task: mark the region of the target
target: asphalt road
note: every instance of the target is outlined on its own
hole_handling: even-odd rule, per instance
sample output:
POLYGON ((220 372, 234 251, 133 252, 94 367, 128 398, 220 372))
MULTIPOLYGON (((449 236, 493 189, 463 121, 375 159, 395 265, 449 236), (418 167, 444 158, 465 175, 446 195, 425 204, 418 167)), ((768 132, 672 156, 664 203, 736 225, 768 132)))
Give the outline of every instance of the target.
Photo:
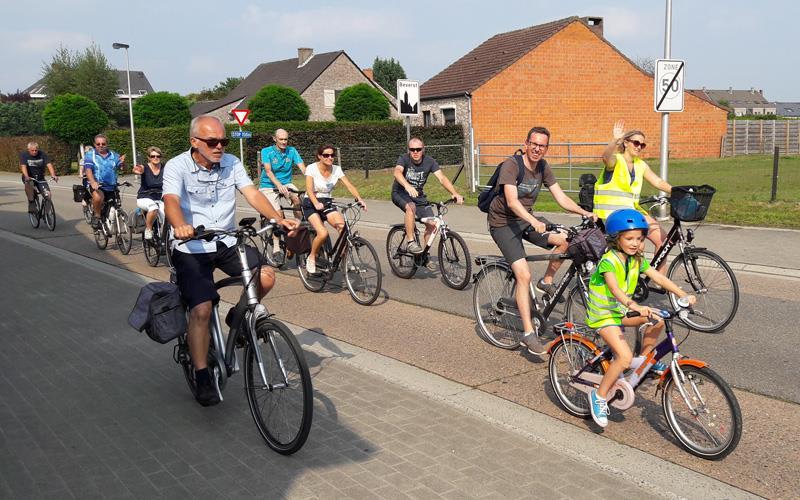
MULTIPOLYGON (((737 273, 743 295, 738 315, 723 335, 694 334, 681 346, 684 353, 707 361, 735 387, 744 413, 745 431, 738 450, 724 461, 711 463, 691 457, 674 445, 659 420, 658 402, 649 389, 641 392, 642 404, 626 412, 622 426, 618 420, 602 435, 762 495, 772 497, 792 497, 800 488, 800 480, 792 471, 800 449, 800 421, 798 379, 788 361, 794 350, 787 344, 795 326, 789 323, 792 311, 797 309, 796 279, 737 273)), ((446 288, 435 274, 423 270, 412 280, 402 280, 392 276, 385 260, 385 230, 363 227, 360 231, 374 243, 384 266, 384 296, 367 309, 352 302, 346 292, 330 286, 324 294, 310 294, 301 287, 293 269, 288 269, 267 302, 270 308, 284 319, 510 400, 596 432, 593 426, 565 415, 554 402, 547 386, 546 363, 487 345, 475 336, 471 308, 472 288, 458 292, 446 288)), ((135 244, 131 256, 121 256, 112 246, 106 252, 95 249, 87 226, 80 218, 80 206, 72 202, 69 186, 54 188, 59 224, 54 234, 43 228, 33 230, 26 220, 19 185, 0 181, 0 228, 36 239, 87 257, 111 263, 164 280, 164 268, 149 268, 144 262, 140 246, 135 244)), ((496 253, 493 243, 477 238, 468 241, 472 253, 496 253)), ((124 206, 134 206, 131 199, 124 206)))

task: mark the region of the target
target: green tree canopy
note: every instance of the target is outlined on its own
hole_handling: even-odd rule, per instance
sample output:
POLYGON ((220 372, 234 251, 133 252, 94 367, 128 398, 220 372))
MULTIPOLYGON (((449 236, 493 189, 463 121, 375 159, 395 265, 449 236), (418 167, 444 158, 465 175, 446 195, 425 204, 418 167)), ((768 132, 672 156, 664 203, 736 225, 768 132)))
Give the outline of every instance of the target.
POLYGON ((0 104, 0 136, 41 135, 44 131, 42 117, 43 104, 32 102, 9 102, 0 104))
POLYGON ((71 144, 90 143, 93 137, 108 125, 108 117, 95 102, 83 96, 74 94, 63 94, 52 99, 45 107, 42 113, 45 132, 55 136, 71 144))
POLYGON ((291 88, 279 85, 266 85, 246 104, 251 111, 250 121, 308 121, 310 110, 307 104, 297 91, 291 88))
POLYGON ((66 47, 60 47, 49 64, 43 67, 44 83, 47 89, 48 96, 52 98, 63 94, 75 94, 83 96, 95 102, 104 112, 108 117, 116 114, 121 105, 116 96, 116 91, 119 85, 117 71, 109 65, 108 61, 99 46, 92 44, 82 52, 77 51, 72 52, 66 47))
POLYGON ((371 85, 364 83, 360 83, 342 90, 336 101, 333 113, 337 121, 349 121, 382 120, 388 119, 390 115, 389 103, 385 96, 371 85))
POLYGON ((222 98, 229 94, 243 79, 242 77, 229 77, 219 83, 211 89, 204 89, 200 92, 187 94, 186 99, 191 102, 215 100, 222 98))
POLYGON ((406 78, 406 74, 400 63, 393 58, 387 59, 383 59, 376 57, 373 63, 373 73, 375 81, 382 87, 396 97, 397 87, 396 80, 406 78))
POLYGON ((190 123, 191 117, 188 103, 185 98, 176 93, 162 92, 155 92, 136 99, 133 103, 134 122, 137 127, 166 127, 174 125, 184 125, 190 123))

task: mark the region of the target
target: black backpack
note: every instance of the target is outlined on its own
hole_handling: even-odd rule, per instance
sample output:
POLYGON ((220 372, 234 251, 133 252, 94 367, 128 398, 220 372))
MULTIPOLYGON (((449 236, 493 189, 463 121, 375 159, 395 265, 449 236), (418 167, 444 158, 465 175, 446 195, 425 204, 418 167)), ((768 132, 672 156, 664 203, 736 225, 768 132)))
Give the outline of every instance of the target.
MULTIPOLYGON (((502 196, 500 190, 500 186, 497 185, 501 167, 504 162, 502 162, 497 166, 495 171, 488 181, 486 189, 481 192, 478 197, 478 207, 482 212, 487 213, 489 212, 489 208, 493 200, 497 195, 502 196)), ((512 157, 516 160, 519 168, 516 184, 519 185, 524 177, 525 167, 522 155, 516 152, 512 157)))
POLYGON ((594 203, 593 196, 594 198, 595 184, 597 183, 597 179, 594 174, 587 173, 581 175, 579 179, 579 206, 583 209, 590 212, 593 210, 594 203))

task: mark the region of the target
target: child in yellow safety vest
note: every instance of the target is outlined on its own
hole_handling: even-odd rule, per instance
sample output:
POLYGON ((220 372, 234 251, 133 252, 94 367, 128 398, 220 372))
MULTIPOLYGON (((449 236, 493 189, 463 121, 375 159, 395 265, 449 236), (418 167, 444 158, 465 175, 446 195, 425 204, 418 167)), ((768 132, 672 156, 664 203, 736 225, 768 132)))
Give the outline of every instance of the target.
MULTIPOLYGON (((648 225, 643 215, 634 209, 622 209, 612 213, 606 220, 606 232, 611 246, 603 256, 590 280, 587 305, 587 325, 597 331, 613 352, 613 358, 598 388, 588 395, 592 417, 599 426, 604 427, 608 424, 608 407, 606 399, 609 390, 624 370, 630 368, 637 369, 644 361, 655 362, 646 356, 654 347, 664 325, 662 319, 646 330, 642 344, 642 350, 638 358, 633 358, 632 352, 623 335, 623 326, 640 326, 648 322, 651 316, 658 317, 654 309, 637 304, 632 298, 640 274, 644 274, 667 291, 681 297, 687 297, 686 293, 665 276, 651 266, 643 256, 644 243, 648 225), (626 318, 625 314, 628 310, 639 312, 639 317, 626 318)), ((667 367, 660 363, 655 363, 652 370, 663 371, 667 367)), ((695 296, 688 296, 690 305, 696 301, 695 296)))

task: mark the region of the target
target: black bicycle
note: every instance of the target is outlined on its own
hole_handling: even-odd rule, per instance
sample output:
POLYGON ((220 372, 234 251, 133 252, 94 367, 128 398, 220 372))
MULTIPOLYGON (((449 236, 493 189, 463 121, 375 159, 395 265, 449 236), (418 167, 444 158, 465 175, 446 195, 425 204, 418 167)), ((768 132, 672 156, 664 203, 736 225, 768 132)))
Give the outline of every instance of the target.
MULTIPOLYGON (((299 275, 304 286, 308 291, 318 292, 322 290, 327 282, 331 281, 344 261, 343 273, 346 285, 353 300, 362 305, 370 305, 377 299, 381 291, 382 273, 378 255, 372 244, 352 229, 360 218, 361 205, 357 202, 344 204, 333 203, 342 210, 344 226, 335 244, 331 245, 329 237, 320 249, 316 261, 316 272, 312 274, 307 272, 306 263, 309 252, 299 253, 295 256, 299 275)), ((313 239, 314 231, 310 226, 308 229, 313 239)))
MULTIPOLYGON (((424 250, 419 254, 414 254, 408 251, 405 247, 406 236, 404 224, 394 224, 387 235, 386 246, 387 257, 392 271, 398 277, 407 279, 412 277, 419 267, 423 267, 429 262, 429 253, 436 235, 439 234, 438 255, 438 263, 442 278, 448 287, 458 290, 464 289, 469 283, 471 279, 471 261, 468 248, 463 238, 456 232, 450 229, 443 216, 447 213, 447 205, 455 201, 451 199, 444 202, 427 203, 437 209, 436 215, 429 218, 418 218, 417 222, 423 223, 427 221, 435 222, 437 228, 425 242, 424 250)), ((414 239, 419 244, 419 229, 415 224, 414 239)))
POLYGON ((100 227, 94 230, 94 235, 97 247, 102 250, 106 248, 110 238, 114 238, 121 253, 124 255, 130 254, 132 243, 132 230, 129 223, 129 217, 122 207, 121 197, 119 187, 131 187, 132 183, 126 182, 114 184, 114 191, 104 191, 104 202, 101 210, 100 227))
MULTIPOLYGON (((289 258, 286 245, 285 232, 280 232, 273 234, 269 232, 261 233, 262 249, 262 256, 269 265, 276 268, 283 268, 289 258), (275 248, 276 239, 278 243, 278 249, 275 248)), ((292 213, 302 219, 302 213, 299 206, 292 206, 288 197, 284 195, 275 187, 274 192, 278 194, 280 209, 281 214, 285 217, 288 212, 292 213)), ((302 198, 306 191, 287 188, 290 193, 296 194, 302 198)), ((261 228, 265 227, 268 223, 267 219, 262 215, 260 218, 261 228)))
MULTIPOLYGON (((33 228, 38 228, 42 220, 44 220, 49 230, 54 231, 56 224, 56 216, 49 186, 46 181, 40 181, 30 177, 27 182, 33 184, 33 192, 35 208, 35 212, 28 211, 28 218, 33 228)), ((56 181, 55 177, 50 179, 56 181)))
MULTIPOLYGON (((225 278, 215 283, 217 289, 232 286, 244 286, 238 302, 229 314, 229 332, 225 340, 219 315, 218 304, 214 304, 209 328, 211 339, 208 356, 209 371, 220 399, 228 377, 240 370, 236 348, 244 348, 244 388, 251 414, 260 434, 268 446, 279 453, 289 455, 299 450, 305 443, 310 431, 313 415, 313 386, 304 353, 292 332, 259 302, 256 289, 260 268, 252 271, 246 255, 246 243, 266 231, 281 231, 280 227, 271 223, 259 230, 254 229, 255 217, 241 219, 238 229, 230 231, 198 227, 193 239, 209 241, 226 236, 235 236, 238 255, 243 269, 241 276, 225 278)), ((173 360, 181 366, 187 383, 193 395, 197 392, 194 370, 185 333, 179 337, 173 352, 173 360)))
MULTIPOLYGON (((504 349, 516 349, 520 344, 520 337, 522 333, 522 322, 515 296, 516 292, 516 279, 509 263, 502 256, 477 256, 474 261, 480 268, 474 276, 473 306, 480 336, 491 344, 504 349)), ((556 285, 556 291, 552 296, 546 295, 538 298, 533 279, 529 287, 531 302, 531 317, 535 330, 539 335, 543 335, 547 329, 547 322, 559 301, 575 277, 579 277, 570 293, 581 293, 585 298, 588 291, 586 277, 590 276, 595 266, 594 261, 571 253, 530 255, 526 256, 527 262, 538 262, 552 260, 571 260, 571 264, 556 285)), ((572 241, 581 231, 595 227, 593 221, 587 218, 578 225, 572 227, 556 224, 547 224, 546 232, 558 231, 567 233, 567 241, 572 241)))

